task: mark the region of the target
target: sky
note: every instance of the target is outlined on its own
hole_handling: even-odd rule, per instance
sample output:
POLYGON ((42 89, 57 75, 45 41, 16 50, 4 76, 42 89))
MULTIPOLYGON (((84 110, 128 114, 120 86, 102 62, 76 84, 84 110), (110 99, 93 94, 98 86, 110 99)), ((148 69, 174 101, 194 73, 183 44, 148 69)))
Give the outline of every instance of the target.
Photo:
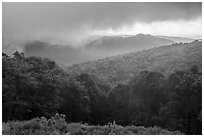
POLYGON ((88 40, 96 36, 107 35, 134 35, 141 33, 156 35, 177 36, 193 38, 201 38, 202 34, 202 2, 192 3, 188 2, 184 3, 149 3, 151 2, 145 3, 103 3, 50 3, 11 3, 12 2, 7 3, 3 2, 2 19, 2 24, 3 46, 10 43, 27 42, 25 41, 39 40, 68 45, 79 45, 88 40))

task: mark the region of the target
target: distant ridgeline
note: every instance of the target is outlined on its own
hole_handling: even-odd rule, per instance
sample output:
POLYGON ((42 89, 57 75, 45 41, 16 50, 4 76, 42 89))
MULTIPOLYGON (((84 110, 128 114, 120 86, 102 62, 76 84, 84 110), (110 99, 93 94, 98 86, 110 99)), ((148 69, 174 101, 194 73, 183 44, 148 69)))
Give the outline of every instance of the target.
POLYGON ((67 70, 70 74, 81 73, 81 72, 86 73, 94 74, 98 76, 104 77, 112 82, 125 81, 131 79, 136 74, 142 70, 148 70, 160 72, 164 74, 164 75, 168 75, 176 70, 182 70, 189 67, 193 65, 197 65, 200 71, 202 66, 202 42, 196 40, 189 43, 179 43, 168 45, 153 48, 148 50, 144 50, 136 52, 120 55, 97 60, 98 61, 91 61, 79 64, 72 65, 71 67, 67 67, 67 70))
MULTIPOLYGON (((87 123, 91 125, 106 125, 110 122, 114 121, 119 125, 125 126, 129 125, 133 125, 133 127, 122 127, 116 128, 114 123, 114 132, 117 130, 116 134, 122 134, 126 131, 131 134, 158 134, 173 134, 168 131, 178 131, 187 134, 202 134, 202 68, 202 42, 195 41, 190 43, 168 45, 141 51, 127 54, 74 65, 65 69, 60 67, 53 61, 49 59, 40 57, 25 57, 23 53, 15 52, 12 57, 2 52, 2 114, 3 128, 4 134, 44 134, 48 131, 53 131, 58 130, 54 133, 65 133, 68 131, 72 134, 76 133, 75 128, 83 126, 83 123, 77 126, 73 126, 65 123, 63 117, 63 120, 50 118, 57 113, 66 115, 66 122, 78 122, 87 123), (146 128, 134 127, 139 126, 149 127, 158 126, 154 128, 146 128), (36 118, 43 116, 50 119, 50 120, 36 118), (14 121, 23 121, 28 120, 24 122, 11 122, 14 121), (161 128, 170 130, 163 130, 161 128)), ((96 134, 105 134, 106 129, 112 131, 112 127, 102 126, 94 126, 94 129, 99 128, 96 134)), ((92 127, 89 125, 83 133, 87 133, 92 127)))
POLYGON ((169 45, 174 43, 183 42, 191 42, 194 40, 193 39, 178 37, 156 36, 151 35, 147 34, 139 34, 137 35, 132 35, 127 37, 121 36, 102 36, 98 38, 94 39, 90 41, 86 44, 80 46, 55 44, 53 43, 46 42, 40 41, 30 41, 26 43, 23 47, 23 51, 26 57, 31 56, 36 56, 40 57, 49 58, 55 61, 58 65, 63 66, 70 66, 74 64, 77 64, 89 61, 93 61, 95 60, 113 56, 125 54, 127 53, 139 51, 144 49, 146 50, 155 47, 157 47, 165 45, 169 45))

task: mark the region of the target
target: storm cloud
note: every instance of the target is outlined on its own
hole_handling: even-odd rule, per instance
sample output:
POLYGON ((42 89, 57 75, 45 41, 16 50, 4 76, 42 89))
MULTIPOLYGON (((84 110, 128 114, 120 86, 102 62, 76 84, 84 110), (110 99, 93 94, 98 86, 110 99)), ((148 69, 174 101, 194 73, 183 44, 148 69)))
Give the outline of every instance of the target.
POLYGON ((61 42, 65 44, 70 44, 75 42, 79 42, 89 38, 90 32, 98 30, 104 30, 109 29, 116 30, 122 27, 126 26, 131 26, 138 22, 141 22, 147 24, 151 24, 155 22, 176 21, 186 21, 186 22, 194 20, 202 16, 202 3, 177 3, 179 2, 173 3, 60 3, 7 3, 3 2, 3 19, 2 23, 3 27, 3 43, 7 43, 9 41, 17 41, 38 40, 42 40, 51 41, 56 43, 61 42))

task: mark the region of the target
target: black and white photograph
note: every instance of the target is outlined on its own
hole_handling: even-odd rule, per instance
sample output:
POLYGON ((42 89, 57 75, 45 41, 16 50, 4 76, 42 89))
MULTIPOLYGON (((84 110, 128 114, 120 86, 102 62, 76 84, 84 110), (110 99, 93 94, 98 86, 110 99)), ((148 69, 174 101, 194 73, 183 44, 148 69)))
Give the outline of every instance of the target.
POLYGON ((142 2, 134 1, 128 2, 122 1, 102 2, 69 2, 4 2, 0 3, 2 8, 2 59, 1 100, 2 135, 202 135, 202 1, 192 2, 187 1, 175 2, 142 2))

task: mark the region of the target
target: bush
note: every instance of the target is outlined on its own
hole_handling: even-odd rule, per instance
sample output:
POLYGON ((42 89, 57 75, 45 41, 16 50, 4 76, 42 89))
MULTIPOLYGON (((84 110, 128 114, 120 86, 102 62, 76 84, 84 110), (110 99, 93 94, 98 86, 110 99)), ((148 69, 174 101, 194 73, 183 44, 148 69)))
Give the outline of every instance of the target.
POLYGON ((65 120, 65 115, 59 114, 61 115, 57 114, 55 116, 49 119, 45 118, 46 117, 37 118, 27 121, 13 121, 6 123, 3 122, 2 127, 2 134, 5 135, 59 135, 57 134, 64 135, 68 134, 71 135, 134 135, 132 134, 138 135, 136 134, 145 135, 159 135, 163 134, 172 135, 181 134, 179 131, 173 132, 159 128, 160 127, 151 127, 147 128, 134 126, 127 126, 125 127, 118 125, 114 122, 103 126, 95 125, 91 125, 79 123, 67 123, 65 120))

